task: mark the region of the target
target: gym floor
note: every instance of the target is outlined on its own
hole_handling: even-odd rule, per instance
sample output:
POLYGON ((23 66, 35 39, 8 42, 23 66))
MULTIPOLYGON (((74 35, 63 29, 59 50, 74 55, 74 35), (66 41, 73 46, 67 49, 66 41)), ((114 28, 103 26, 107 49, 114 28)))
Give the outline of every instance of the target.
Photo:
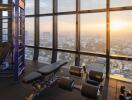
MULTIPOLYGON (((25 96, 29 94, 32 89, 31 85, 24 84, 21 82, 22 78, 22 77, 31 72, 41 67, 46 65, 47 64, 42 64, 35 62, 27 60, 26 63, 26 70, 22 76, 19 82, 14 82, 12 78, 0 78, 0 100, 25 100, 25 96)), ((89 100, 82 96, 81 96, 80 92, 76 91, 78 90, 73 90, 73 92, 68 92, 58 88, 55 84, 54 86, 45 91, 42 92, 40 96, 35 98, 35 100, 89 100)), ((106 82, 102 100, 119 100, 118 97, 119 89, 121 85, 125 85, 128 89, 132 89, 132 87, 130 83, 123 82, 112 79, 110 79, 110 80, 106 82), (107 82, 109 83, 107 85, 107 82), (107 94, 108 92, 108 96, 107 94), (108 89, 107 87, 108 86, 108 89)), ((67 75, 67 71, 64 69, 63 69, 60 71, 66 74, 64 75, 67 75)), ((80 84, 80 79, 76 79, 77 84, 80 84)))

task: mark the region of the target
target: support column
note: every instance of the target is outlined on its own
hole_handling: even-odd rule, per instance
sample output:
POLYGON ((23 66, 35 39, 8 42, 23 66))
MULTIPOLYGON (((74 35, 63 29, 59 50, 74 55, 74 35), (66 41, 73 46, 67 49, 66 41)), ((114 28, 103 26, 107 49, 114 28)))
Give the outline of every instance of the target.
POLYGON ((80 49, 80 13, 79 15, 80 7, 80 0, 76 0, 76 50, 75 61, 75 65, 78 66, 80 65, 80 53, 79 55, 80 49))
POLYGON ((57 49, 58 45, 57 47, 58 43, 58 33, 57 29, 59 28, 57 28, 58 24, 57 26, 58 20, 57 22, 57 17, 56 12, 57 14, 57 10, 58 6, 57 8, 58 2, 57 4, 58 0, 53 0, 53 43, 52 41, 53 47, 52 55, 52 59, 51 63, 52 63, 56 62, 57 58, 57 49))
POLYGON ((35 46, 34 51, 34 55, 33 60, 36 61, 38 60, 39 52, 39 48, 38 50, 39 44, 39 16, 37 16, 39 13, 39 0, 35 0, 35 28, 34 41, 34 48, 35 46))
POLYGON ((109 78, 110 70, 110 0, 107 0, 107 4, 106 5, 107 7, 106 12, 107 10, 106 15, 106 77, 109 78))

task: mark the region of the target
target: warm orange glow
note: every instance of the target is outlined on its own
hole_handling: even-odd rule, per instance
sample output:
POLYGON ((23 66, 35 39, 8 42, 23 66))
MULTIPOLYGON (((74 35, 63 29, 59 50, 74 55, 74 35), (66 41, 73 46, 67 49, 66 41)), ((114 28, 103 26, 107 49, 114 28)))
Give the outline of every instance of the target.
POLYGON ((112 30, 116 30, 114 31, 119 30, 120 30, 125 27, 126 27, 126 22, 124 21, 119 20, 115 21, 113 21, 115 20, 111 21, 110 25, 112 30))

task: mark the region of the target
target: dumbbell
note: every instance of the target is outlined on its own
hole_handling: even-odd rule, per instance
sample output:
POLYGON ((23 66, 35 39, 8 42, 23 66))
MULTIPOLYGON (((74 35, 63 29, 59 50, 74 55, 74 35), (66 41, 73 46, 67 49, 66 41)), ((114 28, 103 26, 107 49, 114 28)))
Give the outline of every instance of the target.
POLYGON ((81 77, 82 73, 81 75, 82 68, 80 67, 75 66, 71 66, 69 70, 69 73, 72 75, 76 76, 81 77))
POLYGON ((62 78, 58 80, 58 84, 60 88, 70 91, 72 91, 74 87, 74 80, 73 80, 68 77, 62 77, 62 78))
POLYGON ((81 90, 81 93, 83 96, 92 98, 97 99, 100 94, 99 89, 99 87, 92 84, 91 84, 84 82, 83 82, 81 90))
POLYGON ((89 75, 89 79, 92 80, 93 80, 100 83, 103 81, 103 73, 101 72, 96 71, 92 70, 90 70, 89 75))
POLYGON ((76 87, 74 84, 74 80, 73 80, 69 78, 64 77, 62 78, 58 81, 58 83, 59 87, 65 90, 72 91, 74 89, 76 89, 80 91, 83 96, 93 98, 98 98, 99 93, 99 89, 98 86, 97 86, 90 84, 89 84, 85 82, 82 83, 82 87, 80 88, 76 87))

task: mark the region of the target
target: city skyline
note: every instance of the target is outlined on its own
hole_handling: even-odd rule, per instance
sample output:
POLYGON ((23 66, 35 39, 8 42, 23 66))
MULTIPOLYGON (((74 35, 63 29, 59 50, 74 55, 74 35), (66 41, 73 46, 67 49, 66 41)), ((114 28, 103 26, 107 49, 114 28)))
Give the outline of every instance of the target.
MULTIPOLYGON (((80 43, 81 47, 87 50, 88 49, 87 46, 92 46, 95 48, 96 46, 96 49, 92 51, 97 51, 97 46, 99 51, 100 48, 102 48, 101 52, 106 53, 104 52, 106 48, 105 45, 106 47, 106 42, 105 37, 100 36, 97 34, 95 35, 91 35, 88 37, 82 35, 81 38, 80 43), (102 47, 99 47, 100 46, 102 47)), ((113 54, 119 54, 123 55, 123 54, 132 55, 132 53, 130 53, 131 48, 132 50, 132 45, 127 45, 130 43, 132 43, 132 41, 128 40, 118 39, 119 38, 111 40, 111 49, 113 54), (121 52, 125 52, 127 53, 123 53, 121 54, 121 52), (114 52, 116 53, 113 53, 114 52)), ((73 36, 67 35, 68 36, 63 35, 59 35, 58 38, 58 47, 63 49, 65 49, 69 47, 72 49, 75 49, 75 39, 76 41, 74 34, 73 36), (63 47, 66 46, 68 47, 62 48, 63 47), (63 45, 66 44, 68 45, 63 45)), ((44 32, 40 33, 40 46, 44 46, 52 48, 52 38, 53 34, 50 32, 44 32)), ((34 35, 29 33, 29 31, 26 31, 26 40, 25 38, 27 45, 29 45, 28 42, 29 41, 31 43, 35 42, 34 41, 34 35)), ((91 47, 89 47, 90 50, 91 47)), ((34 45, 33 43, 32 45, 34 45)), ((83 50, 82 48, 81 50, 83 50)))
MULTIPOLYGON (((128 78, 132 78, 132 73, 131 75, 132 67, 132 62, 126 61, 114 60, 110 60, 110 67, 111 65, 110 73, 114 75, 119 74, 124 77, 128 78)), ((105 65, 100 64, 100 60, 102 64, 102 60, 106 65, 106 59, 104 58, 94 56, 84 55, 80 55, 80 65, 81 67, 84 63, 88 68, 92 68, 96 66, 94 65, 100 65, 97 67, 103 67, 103 70, 102 70, 105 74, 105 65), (89 66, 92 64, 92 67, 89 66)), ((81 51, 85 51, 88 52, 89 50, 93 52, 95 52, 102 51, 104 47, 100 47, 100 51, 98 47, 99 44, 95 44, 101 39, 97 38, 92 39, 94 38, 89 37, 88 41, 86 40, 88 39, 84 40, 83 44, 81 44, 81 51)), ((66 67, 70 66, 74 66, 75 64, 75 54, 64 52, 59 52, 58 50, 57 56, 57 60, 68 61, 68 63, 66 67)), ((129 53, 131 53, 132 56, 132 52, 128 51, 123 51, 127 48, 132 49, 132 45, 130 45, 130 48, 127 44, 129 43, 125 43, 120 41, 118 41, 122 43, 118 45, 118 43, 116 40, 114 46, 116 47, 112 47, 111 50, 112 54, 114 53, 118 54, 118 53, 126 55, 129 53), (123 46, 120 46, 121 45, 123 46)), ((50 50, 46 50, 40 49, 38 60, 41 63, 46 63, 50 64, 51 63, 52 55, 52 51, 50 50)), ((73 44, 72 38, 70 38, 66 39, 62 36, 58 45, 60 46, 57 48, 65 49, 69 49, 67 48, 74 50, 73 45, 70 44, 73 44), (66 41, 68 42, 65 42, 66 41)), ((44 35, 39 39, 41 39, 40 46, 43 47, 51 46, 52 49, 52 45, 49 43, 52 43, 52 39, 49 39, 53 37, 51 37, 51 33, 45 32, 44 31, 44 35)), ((26 58, 30 60, 34 59, 33 58, 34 49, 30 48, 27 48, 26 51, 26 58)), ((26 41, 26 43, 34 43, 34 41, 30 41, 31 37, 30 36, 30 40, 29 37, 26 41)), ((98 42, 101 43, 102 45, 102 42, 98 42)), ((28 37, 27 35, 26 37, 28 37)))

